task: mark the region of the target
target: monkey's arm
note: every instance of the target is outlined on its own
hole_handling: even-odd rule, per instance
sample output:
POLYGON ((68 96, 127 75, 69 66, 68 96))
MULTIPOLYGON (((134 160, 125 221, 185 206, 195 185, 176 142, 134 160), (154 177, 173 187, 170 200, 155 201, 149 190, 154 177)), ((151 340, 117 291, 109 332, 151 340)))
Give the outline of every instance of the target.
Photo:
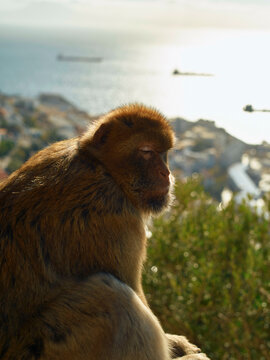
MULTIPOLYGON (((191 360, 196 359, 209 360, 209 359, 205 354, 201 353, 201 349, 199 348, 195 345, 189 342, 187 338, 184 336, 170 334, 166 333, 166 337, 169 345, 171 358, 176 359, 180 358, 184 360, 191 360)), ((140 291, 138 295, 144 304, 149 307, 149 306, 145 297, 142 287, 140 287, 140 291)))

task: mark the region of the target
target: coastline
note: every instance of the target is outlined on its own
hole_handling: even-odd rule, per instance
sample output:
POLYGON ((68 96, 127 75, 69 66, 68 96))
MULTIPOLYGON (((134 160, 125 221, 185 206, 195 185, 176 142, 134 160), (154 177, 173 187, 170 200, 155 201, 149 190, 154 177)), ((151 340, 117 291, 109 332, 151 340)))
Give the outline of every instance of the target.
MULTIPOLYGON (((221 194, 225 187, 235 191, 240 190, 237 182, 229 170, 234 164, 245 162, 245 167, 248 175, 256 187, 260 189, 260 193, 270 189, 270 145, 266 143, 255 145, 248 144, 231 135, 222 128, 217 127, 214 121, 200 119, 194 123, 182 118, 178 117, 169 120, 173 127, 177 137, 176 146, 170 156, 171 167, 178 177, 182 178, 198 174, 202 177, 205 188, 216 198, 221 198, 221 194)), ((28 98, 17 95, 6 95, 0 92, 0 178, 3 178, 15 170, 34 153, 53 142, 80 135, 86 128, 88 124, 100 116, 92 116, 86 112, 81 110, 72 103, 59 94, 44 93, 35 98, 28 98)))

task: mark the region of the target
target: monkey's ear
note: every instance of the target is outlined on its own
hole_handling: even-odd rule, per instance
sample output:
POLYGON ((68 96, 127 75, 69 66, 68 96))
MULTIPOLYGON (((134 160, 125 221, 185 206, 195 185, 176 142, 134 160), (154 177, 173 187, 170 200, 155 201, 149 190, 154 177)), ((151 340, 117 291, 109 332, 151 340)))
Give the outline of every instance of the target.
POLYGON ((111 130, 112 126, 112 124, 110 123, 104 123, 102 124, 101 124, 94 134, 92 141, 92 143, 94 146, 94 147, 98 148, 103 145, 107 142, 108 136, 111 130))

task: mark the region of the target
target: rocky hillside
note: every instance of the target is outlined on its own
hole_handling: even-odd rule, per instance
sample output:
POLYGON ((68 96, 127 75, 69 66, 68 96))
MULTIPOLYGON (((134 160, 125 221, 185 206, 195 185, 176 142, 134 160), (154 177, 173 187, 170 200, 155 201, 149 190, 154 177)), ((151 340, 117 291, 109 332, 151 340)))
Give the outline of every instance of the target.
MULTIPOLYGON (((188 177, 195 173, 201 175, 206 189, 218 199, 225 186, 237 191, 231 180, 228 171, 231 166, 242 161, 243 156, 248 163, 247 172, 257 186, 262 183, 265 189, 270 188, 270 144, 265 144, 254 146, 249 145, 227 133, 224 129, 216 127, 215 122, 201 119, 196 122, 190 122, 181 118, 174 118, 171 122, 178 139, 174 151, 172 151, 170 160, 171 166, 177 176, 182 177, 188 177)), ((10 96, 0 93, 0 180, 15 170, 35 152, 53 142, 79 135, 94 118, 59 95, 51 94, 41 94, 38 98, 32 99, 19 96, 10 96)))

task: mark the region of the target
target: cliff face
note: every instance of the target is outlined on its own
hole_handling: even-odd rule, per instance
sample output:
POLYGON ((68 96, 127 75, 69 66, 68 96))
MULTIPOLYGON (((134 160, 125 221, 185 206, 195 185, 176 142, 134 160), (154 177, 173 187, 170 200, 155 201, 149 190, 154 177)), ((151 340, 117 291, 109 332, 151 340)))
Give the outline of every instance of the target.
MULTIPOLYGON (((180 118, 172 119, 172 123, 176 133, 178 140, 176 147, 178 154, 187 154, 190 156, 192 153, 194 157, 205 157, 208 153, 208 157, 214 157, 219 166, 225 169, 234 163, 241 161, 242 156, 250 147, 249 145, 227 133, 224 129, 216 127, 215 122, 200 119, 196 122, 189 122, 180 118)), ((213 163, 213 161, 208 164, 213 163)))

